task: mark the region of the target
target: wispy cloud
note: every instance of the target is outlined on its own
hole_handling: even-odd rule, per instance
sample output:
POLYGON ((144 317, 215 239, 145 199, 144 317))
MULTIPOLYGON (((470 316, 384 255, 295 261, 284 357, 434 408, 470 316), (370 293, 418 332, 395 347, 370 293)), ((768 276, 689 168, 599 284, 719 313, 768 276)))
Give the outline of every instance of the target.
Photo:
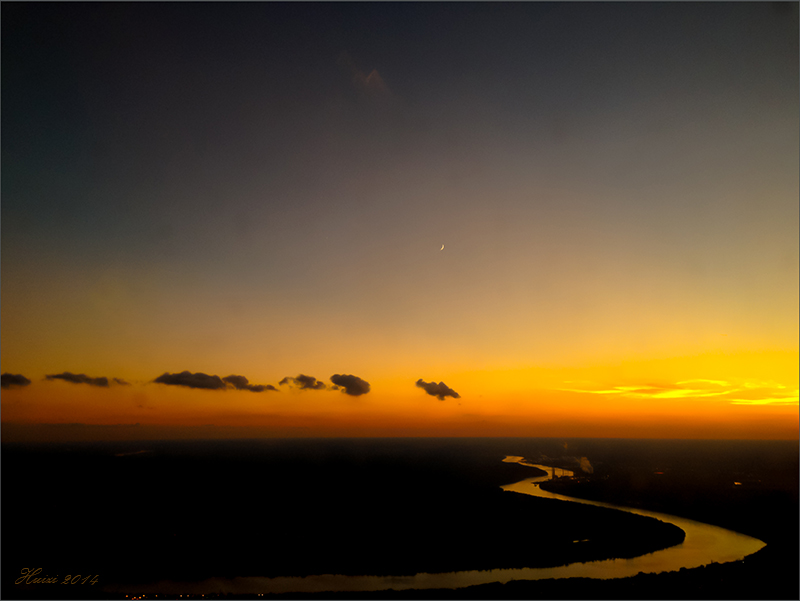
POLYGON ((279 383, 279 385, 287 385, 296 387, 302 390, 324 390, 327 388, 324 382, 318 380, 314 377, 300 374, 296 377, 284 377, 279 383))
POLYGON ((360 93, 374 101, 389 102, 394 99, 394 95, 386 84, 378 71, 374 69, 367 73, 357 67, 351 56, 347 51, 343 51, 339 56, 337 60, 337 64, 342 71, 348 75, 353 85, 360 93))
POLYGON ((705 379, 692 379, 690 380, 686 380, 675 383, 678 385, 683 385, 692 383, 709 384, 713 384, 721 386, 728 386, 732 385, 727 381, 706 379, 705 379))
POLYGON ((800 404, 800 391, 796 389, 792 395, 784 397, 778 397, 755 399, 728 399, 733 404, 758 405, 767 405, 771 404, 780 405, 796 405, 800 404))
POLYGON ((800 404, 800 390, 796 389, 792 390, 783 385, 778 384, 774 382, 751 382, 744 383, 744 388, 736 392, 735 397, 728 399, 732 404, 759 405, 765 405, 769 404, 780 405, 795 405, 800 404))
POLYGON ((222 380, 237 390, 248 390, 252 392, 277 391, 277 388, 271 385, 264 385, 250 384, 248 379, 244 376, 238 375, 229 375, 229 376, 222 378, 222 380))
POLYGON ((721 380, 705 379, 690 379, 673 383, 631 385, 606 387, 601 385, 578 388, 561 388, 557 390, 587 394, 608 395, 616 395, 621 397, 643 399, 667 399, 716 397, 720 400, 736 404, 768 405, 773 404, 781 405, 798 404, 798 391, 789 392, 785 386, 771 381, 767 382, 752 380, 735 383, 721 380))

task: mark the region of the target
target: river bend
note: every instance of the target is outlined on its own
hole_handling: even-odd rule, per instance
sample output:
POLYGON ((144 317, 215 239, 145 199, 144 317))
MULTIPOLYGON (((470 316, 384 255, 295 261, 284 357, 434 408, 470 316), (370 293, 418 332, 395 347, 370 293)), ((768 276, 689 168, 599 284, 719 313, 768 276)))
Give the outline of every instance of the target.
POLYGON ((506 490, 544 498, 555 499, 615 509, 654 518, 676 525, 687 533, 682 544, 630 559, 613 559, 571 564, 560 567, 480 570, 439 573, 420 573, 410 576, 351 576, 327 574, 303 577, 259 577, 213 578, 198 582, 160 582, 144 586, 130 587, 132 593, 153 592, 184 594, 205 594, 219 592, 232 594, 337 592, 447 588, 451 589, 496 582, 578 577, 604 579, 634 576, 640 572, 656 573, 694 568, 713 563, 723 563, 740 560, 766 546, 762 541, 719 527, 665 514, 565 496, 542 490, 538 485, 554 475, 573 476, 571 471, 526 462, 522 457, 507 456, 503 461, 536 467, 550 473, 546 476, 530 478, 501 487, 506 490))
MULTIPOLYGON (((685 532, 685 539, 681 544, 631 559, 614 559, 580 563, 540 570, 549 574, 538 578, 557 578, 578 577, 601 578, 621 578, 635 575, 640 572, 657 573, 694 568, 713 563, 723 563, 740 560, 766 546, 762 541, 727 529, 671 515, 634 508, 565 496, 543 490, 537 485, 552 478, 552 473, 542 477, 526 479, 510 485, 502 486, 503 490, 523 493, 542 498, 555 499, 620 510, 657 519, 677 526, 685 532)), ((508 457, 503 461, 520 463, 549 472, 554 468, 525 462, 522 457, 508 457)), ((557 470, 566 476, 573 476, 568 470, 557 470)))

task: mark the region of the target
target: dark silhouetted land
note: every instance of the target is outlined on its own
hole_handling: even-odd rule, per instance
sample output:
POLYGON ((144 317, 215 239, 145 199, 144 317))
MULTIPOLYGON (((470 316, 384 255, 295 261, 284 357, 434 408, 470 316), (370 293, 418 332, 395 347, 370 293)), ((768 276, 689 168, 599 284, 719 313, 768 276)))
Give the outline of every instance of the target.
MULTIPOLYGON (((786 476, 785 453, 766 458, 744 466, 724 451, 718 462, 696 461, 697 474, 660 464, 654 468, 643 449, 628 458, 624 442, 564 450, 557 441, 511 439, 311 440, 3 446, 3 598, 91 597, 99 591, 9 587, 12 576, 32 562, 49 573, 98 573, 106 585, 243 576, 302 576, 310 574, 402 574, 500 568, 541 567, 613 557, 633 557, 681 542, 684 533, 671 525, 621 512, 500 491, 500 485, 537 475, 533 468, 500 462, 506 453, 570 466, 582 454, 594 459, 595 472, 586 482, 554 482, 564 493, 643 507, 707 521, 761 538, 773 549, 794 540, 794 556, 784 556, 787 574, 797 574, 797 489, 786 476), (717 485, 732 462, 743 471, 735 491, 721 492, 717 485), (744 477, 751 473, 762 474, 762 489, 744 477), (761 512, 761 519, 743 512, 761 512)), ((454 591, 413 591, 370 593, 361 598, 395 597, 402 598, 591 598, 616 597, 658 598, 666 589, 654 582, 671 582, 669 574, 608 582, 569 580, 486 585, 454 591)), ((664 462, 665 451, 655 448, 655 460, 664 462)), ((707 596, 698 584, 696 599, 707 596)), ((357 598, 350 592, 338 598, 357 598)))

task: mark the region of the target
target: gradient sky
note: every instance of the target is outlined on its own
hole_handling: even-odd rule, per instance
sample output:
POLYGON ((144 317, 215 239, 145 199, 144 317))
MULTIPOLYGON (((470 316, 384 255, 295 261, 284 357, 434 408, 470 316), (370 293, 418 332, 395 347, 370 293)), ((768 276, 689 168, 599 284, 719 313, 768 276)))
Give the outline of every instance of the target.
POLYGON ((259 436, 566 436, 693 438, 798 438, 798 202, 799 198, 798 3, 606 3, 52 4, 2 3, 2 372, 31 382, 5 377, 2 392, 3 439, 259 436), (198 375, 247 377, 249 383, 277 389, 195 388, 198 375), (370 391, 332 390, 332 375, 357 375, 370 391), (312 376, 319 389, 302 389, 300 375, 312 376))

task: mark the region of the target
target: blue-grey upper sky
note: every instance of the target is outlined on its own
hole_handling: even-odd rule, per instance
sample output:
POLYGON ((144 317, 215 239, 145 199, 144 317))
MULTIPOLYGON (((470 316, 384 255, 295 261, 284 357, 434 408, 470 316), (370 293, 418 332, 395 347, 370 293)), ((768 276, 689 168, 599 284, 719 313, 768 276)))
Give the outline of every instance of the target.
MULTIPOLYGON (((261 365, 286 361, 276 374, 248 371, 253 381, 267 382, 311 367, 288 367, 291 358, 353 357, 349 365, 330 364, 330 373, 359 373, 358 361, 398 364, 450 359, 465 366, 583 361, 597 353, 618 357, 641 353, 687 354, 715 348, 724 333, 738 349, 796 347, 798 263, 798 16, 795 3, 2 3, 2 176, 3 362, 15 373, 40 360, 42 373, 105 373, 91 365, 100 355, 161 373, 183 371, 185 363, 155 366, 161 356, 226 357, 267 345, 261 365)), ((217 373, 217 366, 192 365, 191 370, 217 373)))

